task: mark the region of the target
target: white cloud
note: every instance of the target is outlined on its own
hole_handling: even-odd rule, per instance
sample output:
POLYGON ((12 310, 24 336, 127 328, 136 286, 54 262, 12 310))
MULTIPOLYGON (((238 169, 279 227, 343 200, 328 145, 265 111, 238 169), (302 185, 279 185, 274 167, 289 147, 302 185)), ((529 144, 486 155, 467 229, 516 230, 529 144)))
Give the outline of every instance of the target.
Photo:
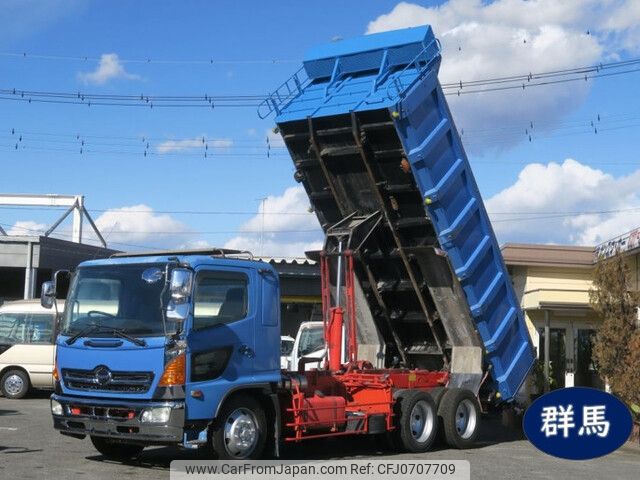
POLYGON ((594 245, 640 226, 640 192, 637 187, 640 182, 640 170, 626 176, 617 177, 567 158, 562 164, 551 162, 547 164, 533 163, 523 168, 514 184, 498 193, 486 201, 486 206, 491 216, 494 228, 501 242, 513 241, 547 243, 565 243, 594 245))
MULTIPOLYGON (((94 222, 107 244, 109 248, 127 251, 144 250, 148 248, 155 249, 190 249, 205 248, 211 246, 207 241, 199 238, 197 233, 184 223, 167 214, 159 214, 146 204, 134 205, 109 209, 94 218, 94 222)), ((36 235, 43 234, 51 225, 28 220, 22 220, 14 223, 12 227, 6 230, 8 235, 36 235)), ((51 236, 71 241, 71 219, 70 217, 53 232, 51 236)), ((89 223, 85 220, 83 226, 83 243, 95 245, 101 245, 89 223)))
MULTIPOLYGON (((189 232, 189 227, 169 215, 155 213, 152 208, 143 204, 117 208, 108 210, 95 219, 96 225, 108 244, 112 244, 113 248, 126 250, 135 248, 124 244, 128 244, 162 248, 170 247, 184 241, 184 232, 189 232)), ((95 241, 95 235, 85 226, 86 234, 95 241)))
MULTIPOLYGON (((439 76, 441 83, 475 80, 519 74, 543 72, 598 63, 606 56, 615 57, 623 49, 640 49, 640 9, 638 1, 554 0, 497 0, 490 3, 479 0, 450 0, 438 6, 427 7, 405 2, 398 3, 392 10, 369 23, 367 33, 377 32, 426 24, 431 24, 436 35, 442 42, 443 58, 439 76)), ((527 139, 523 129, 531 122, 551 130, 556 122, 582 104, 590 89, 591 82, 573 82, 569 84, 448 97, 458 128, 465 130, 466 143, 477 153, 497 145, 503 147, 527 139), (496 135, 494 130, 522 125, 522 135, 496 135), (492 136, 476 132, 474 138, 473 130, 494 131, 492 136)))
POLYGON ((207 142, 211 145, 216 148, 228 149, 229 148, 233 146, 233 140, 231 139, 226 138, 223 138, 219 139, 214 139, 214 140, 207 142))
POLYGON ((207 146, 219 149, 227 149, 233 147, 233 140, 228 138, 223 138, 208 140, 204 135, 196 138, 177 140, 168 140, 161 143, 156 147, 156 151, 160 154, 162 154, 187 151, 199 148, 204 148, 207 146))
POLYGON ((140 76, 136 74, 132 74, 126 71, 117 54, 113 53, 102 54, 99 63, 94 71, 90 72, 82 72, 78 73, 78 77, 84 84, 93 84, 102 85, 111 80, 117 79, 134 80, 141 80, 140 76))
POLYGON ((261 203, 255 216, 250 219, 240 227, 240 234, 226 242, 225 247, 251 251, 256 255, 283 257, 303 257, 305 251, 321 249, 322 245, 322 233, 315 215, 309 213, 309 202, 304 189, 300 186, 287 188, 282 195, 269 197, 261 203))
POLYGON ((16 221, 13 226, 6 231, 7 235, 27 236, 31 236, 43 234, 50 226, 32 221, 16 221))

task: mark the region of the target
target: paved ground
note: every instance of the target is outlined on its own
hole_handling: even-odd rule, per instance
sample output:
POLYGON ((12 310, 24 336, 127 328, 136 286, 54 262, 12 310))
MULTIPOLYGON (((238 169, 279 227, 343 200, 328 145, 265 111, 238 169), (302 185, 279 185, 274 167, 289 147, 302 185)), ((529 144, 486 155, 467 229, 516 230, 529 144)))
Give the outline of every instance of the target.
MULTIPOLYGON (((0 479, 61 479, 65 478, 108 479, 125 476, 132 479, 168 479, 168 466, 171 459, 204 459, 196 453, 170 448, 148 448, 137 462, 126 465, 107 461, 93 449, 88 439, 82 441, 62 436, 53 430, 49 411, 48 394, 41 394, 36 397, 22 400, 8 400, 0 397, 0 479)), ((408 454, 397 455, 381 449, 375 442, 361 437, 357 441, 344 439, 318 440, 285 451, 287 458, 353 458, 376 457, 388 458, 465 459, 470 461, 473 479, 599 479, 640 479, 640 447, 626 446, 608 456, 590 461, 576 462, 559 460, 539 452, 518 434, 504 428, 496 420, 484 421, 481 438, 477 448, 463 451, 440 448, 420 456, 408 454)))

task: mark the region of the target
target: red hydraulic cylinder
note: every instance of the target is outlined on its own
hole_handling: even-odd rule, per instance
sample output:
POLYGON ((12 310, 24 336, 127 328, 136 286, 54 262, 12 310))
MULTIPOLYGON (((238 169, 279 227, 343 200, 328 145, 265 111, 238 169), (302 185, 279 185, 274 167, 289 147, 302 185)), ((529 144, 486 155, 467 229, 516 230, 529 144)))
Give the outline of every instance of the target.
POLYGON ((330 371, 337 371, 341 369, 342 343, 342 337, 344 310, 340 307, 334 307, 330 309, 327 341, 329 368, 330 371))

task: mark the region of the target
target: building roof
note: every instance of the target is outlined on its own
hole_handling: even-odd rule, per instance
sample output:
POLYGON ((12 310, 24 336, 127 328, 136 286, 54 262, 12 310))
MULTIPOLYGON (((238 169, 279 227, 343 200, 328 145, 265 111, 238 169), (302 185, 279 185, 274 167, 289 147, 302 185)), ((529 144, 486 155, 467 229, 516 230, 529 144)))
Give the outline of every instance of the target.
POLYGON ((580 246, 552 245, 507 243, 501 249, 506 265, 536 266, 559 267, 584 268, 592 268, 594 263, 594 247, 580 246))
POLYGON ((10 267, 23 268, 28 264, 29 246, 32 246, 32 267, 56 270, 72 268, 87 259, 108 257, 118 251, 93 245, 78 243, 53 237, 37 235, 31 236, 0 235, 0 268, 10 267))

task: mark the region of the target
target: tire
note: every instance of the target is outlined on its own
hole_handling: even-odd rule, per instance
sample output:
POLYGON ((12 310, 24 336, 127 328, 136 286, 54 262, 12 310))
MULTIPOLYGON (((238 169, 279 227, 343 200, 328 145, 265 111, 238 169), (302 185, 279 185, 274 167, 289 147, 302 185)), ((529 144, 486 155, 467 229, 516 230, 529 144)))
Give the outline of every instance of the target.
POLYGON ((401 415, 400 404, 402 398, 412 391, 408 389, 399 389, 393 391, 393 397, 394 403, 393 407, 395 430, 384 433, 384 438, 388 449, 394 452, 399 452, 403 450, 403 446, 400 439, 398 421, 401 415))
POLYGON ((266 415, 260 404, 254 398, 241 394, 226 401, 212 427, 210 438, 212 448, 219 459, 228 460, 260 459, 264 450, 267 436, 266 415))
POLYGON ((26 396, 30 388, 30 381, 28 375, 23 370, 13 369, 5 373, 0 381, 0 388, 4 396, 9 399, 20 399, 26 396))
POLYGON ((395 405, 396 415, 396 429, 393 433, 394 444, 411 453, 420 453, 428 451, 433 445, 437 435, 438 423, 437 411, 433 398, 426 392, 418 390, 407 390, 403 395, 398 397, 395 405))
POLYGON ((448 445, 454 448, 463 449, 469 448, 474 445, 478 435, 480 422, 480 409, 476 397, 471 391, 457 388, 452 388, 447 390, 441 399, 438 414, 440 416, 444 430, 445 439, 448 445))
POLYGON ((107 438, 94 436, 91 436, 91 441, 96 450, 106 458, 108 459, 122 461, 130 460, 140 455, 144 448, 144 446, 132 444, 121 443, 115 442, 107 438))
POLYGON ((428 392, 431 397, 433 398, 436 408, 437 409, 439 409, 440 403, 443 396, 446 392, 448 389, 445 387, 437 387, 432 389, 428 392))

